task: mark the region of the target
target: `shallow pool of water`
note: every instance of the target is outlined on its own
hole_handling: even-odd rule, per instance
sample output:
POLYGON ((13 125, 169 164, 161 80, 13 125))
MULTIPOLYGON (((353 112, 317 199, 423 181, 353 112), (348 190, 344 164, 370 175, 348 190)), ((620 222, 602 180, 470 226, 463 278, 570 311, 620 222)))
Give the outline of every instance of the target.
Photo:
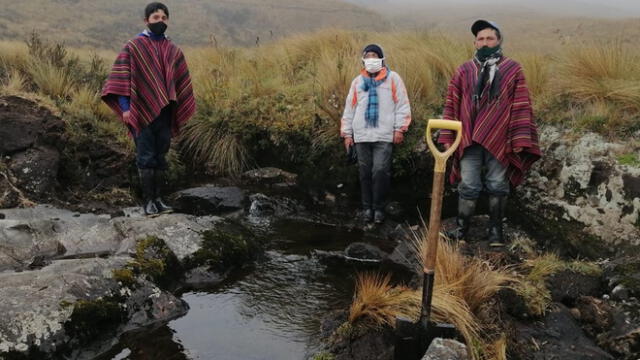
POLYGON ((320 350, 320 325, 323 318, 329 311, 347 308, 352 298, 356 269, 347 266, 329 267, 319 262, 311 253, 313 249, 330 250, 343 250, 350 242, 362 240, 364 234, 359 230, 350 231, 322 225, 298 222, 277 223, 269 248, 263 257, 250 267, 237 271, 223 283, 209 289, 185 293, 181 295, 191 308, 185 316, 157 329, 123 336, 120 342, 106 358, 115 360, 172 359, 243 360, 296 360, 307 359, 320 350))

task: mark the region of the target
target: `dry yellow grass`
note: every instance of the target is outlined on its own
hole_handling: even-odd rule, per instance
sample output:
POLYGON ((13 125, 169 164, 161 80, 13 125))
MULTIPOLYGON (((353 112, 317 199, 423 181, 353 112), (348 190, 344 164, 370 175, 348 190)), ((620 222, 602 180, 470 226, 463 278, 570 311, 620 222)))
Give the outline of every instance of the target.
MULTIPOLYGON (((499 359, 501 357, 482 357, 491 346, 486 342, 492 339, 484 339, 481 331, 482 325, 474 314, 502 287, 517 281, 508 269, 495 269, 488 263, 476 258, 468 258, 461 254, 457 246, 447 241, 441 240, 438 249, 435 277, 436 281, 432 301, 432 321, 453 323, 468 344, 479 344, 478 349, 470 347, 471 355, 475 358, 499 359)), ((359 277, 356 288, 356 294, 350 310, 349 321, 354 322, 358 320, 378 325, 393 325, 396 316, 402 316, 417 320, 420 314, 421 300, 421 290, 411 290, 401 286, 397 287, 391 286, 387 277, 369 275, 359 277), (406 304, 397 304, 401 299, 406 304)), ((416 267, 421 273, 422 264, 426 251, 423 232, 414 233, 414 248, 416 256, 416 267)))

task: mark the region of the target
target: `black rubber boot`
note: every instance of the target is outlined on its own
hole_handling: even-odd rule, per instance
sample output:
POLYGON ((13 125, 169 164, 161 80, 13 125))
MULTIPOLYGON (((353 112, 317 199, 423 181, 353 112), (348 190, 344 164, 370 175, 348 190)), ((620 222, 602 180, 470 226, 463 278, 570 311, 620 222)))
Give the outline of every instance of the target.
POLYGON ((447 231, 446 234, 449 239, 456 240, 461 240, 465 238, 469 229, 471 217, 473 216, 475 211, 477 199, 468 200, 468 199, 459 198, 458 205, 458 214, 456 220, 456 228, 451 231, 447 231))
POLYGON ((168 213, 173 212, 173 208, 164 203, 161 197, 164 190, 166 186, 166 170, 160 170, 156 169, 154 174, 155 186, 155 190, 154 201, 159 213, 168 213))
POLYGON ((373 209, 369 208, 365 208, 362 212, 361 216, 363 221, 370 223, 374 221, 374 213, 373 209))
POLYGON ((507 196, 489 196, 489 215, 490 215, 488 240, 491 247, 501 247, 505 245, 503 233, 503 224, 507 199, 507 196))
POLYGON ((139 169, 139 173, 142 191, 144 203, 143 208, 145 215, 157 215, 159 212, 156 205, 154 201, 155 192, 155 188, 154 169, 139 169))

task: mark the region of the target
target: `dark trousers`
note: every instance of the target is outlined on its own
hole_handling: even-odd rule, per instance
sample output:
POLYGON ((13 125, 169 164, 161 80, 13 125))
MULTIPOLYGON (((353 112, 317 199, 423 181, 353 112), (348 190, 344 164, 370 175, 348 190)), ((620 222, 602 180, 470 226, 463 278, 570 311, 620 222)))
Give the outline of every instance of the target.
POLYGON ((360 179, 362 204, 364 209, 384 210, 385 205, 386 196, 390 186, 391 170, 391 161, 393 145, 388 142, 365 142, 363 143, 356 143, 356 148, 358 160, 360 179))
POLYGON ((460 161, 461 180, 458 186, 459 196, 464 199, 471 200, 478 198, 484 188, 492 196, 507 196, 510 190, 509 183, 506 174, 507 168, 501 165, 499 161, 488 151, 479 144, 474 144, 465 149, 464 155, 460 161), (483 169, 486 170, 483 177, 483 169))
POLYGON ((148 126, 144 128, 137 134, 132 132, 134 141, 136 146, 136 164, 139 169, 151 169, 166 170, 168 166, 166 159, 166 155, 169 151, 171 138, 171 124, 170 107, 165 107, 157 118, 148 126))

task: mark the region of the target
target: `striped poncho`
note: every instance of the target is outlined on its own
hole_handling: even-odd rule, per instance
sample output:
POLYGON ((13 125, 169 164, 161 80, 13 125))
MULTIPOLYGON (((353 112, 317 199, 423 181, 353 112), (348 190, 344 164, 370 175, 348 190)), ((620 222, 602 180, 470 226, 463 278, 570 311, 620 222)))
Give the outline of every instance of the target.
POLYGON ((117 57, 102 91, 102 100, 122 119, 122 110, 119 105, 118 96, 130 97, 130 119, 128 125, 137 132, 148 125, 158 116, 164 107, 171 105, 172 115, 171 122, 173 135, 177 135, 181 126, 189 120, 195 112, 195 103, 190 76, 185 58, 181 50, 168 39, 154 40, 142 33, 133 39, 128 41, 117 57))
MULTIPOLYGON (((458 120, 462 122, 462 141, 456 153, 450 178, 452 183, 460 179, 459 162, 467 147, 475 143, 479 144, 489 151, 503 166, 507 167, 507 176, 513 186, 519 185, 523 181, 526 171, 542 156, 538 143, 537 127, 533 119, 532 109, 528 90, 522 68, 518 63, 504 56, 497 64, 501 75, 499 94, 497 99, 490 101, 487 89, 483 92, 478 105, 474 103, 473 96, 480 68, 479 64, 473 60, 465 63, 458 68, 449 85, 444 111, 444 118, 450 120, 458 120), (523 148, 522 152, 514 154, 513 149, 519 147, 523 148)), ((454 142, 454 134, 449 130, 442 130, 438 142, 445 144, 454 142)))

